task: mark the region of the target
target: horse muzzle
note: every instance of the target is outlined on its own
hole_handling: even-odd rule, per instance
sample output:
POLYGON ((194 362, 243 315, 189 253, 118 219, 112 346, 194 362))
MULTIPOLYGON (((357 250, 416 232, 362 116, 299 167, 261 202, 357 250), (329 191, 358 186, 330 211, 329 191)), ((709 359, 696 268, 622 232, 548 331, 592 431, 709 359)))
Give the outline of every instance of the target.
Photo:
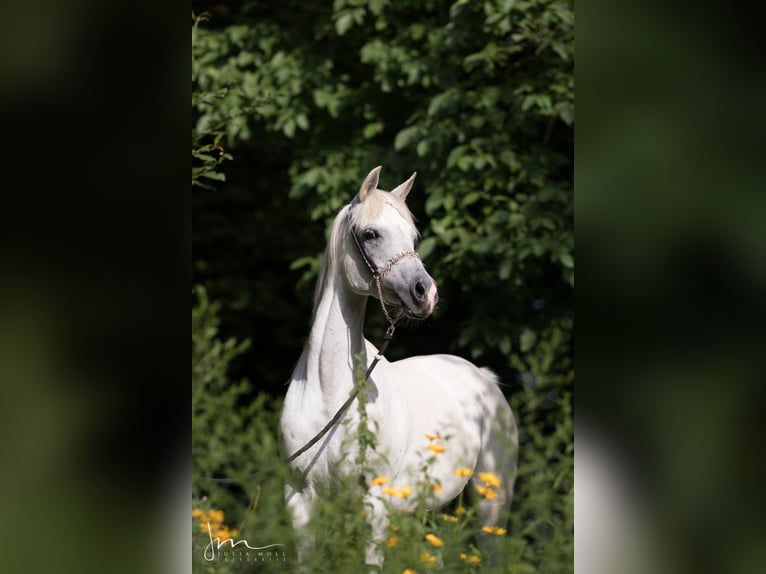
POLYGON ((409 285, 409 301, 403 301, 404 306, 407 310, 408 314, 415 318, 422 319, 428 317, 433 311, 438 301, 438 293, 436 283, 428 274, 424 274, 409 285))

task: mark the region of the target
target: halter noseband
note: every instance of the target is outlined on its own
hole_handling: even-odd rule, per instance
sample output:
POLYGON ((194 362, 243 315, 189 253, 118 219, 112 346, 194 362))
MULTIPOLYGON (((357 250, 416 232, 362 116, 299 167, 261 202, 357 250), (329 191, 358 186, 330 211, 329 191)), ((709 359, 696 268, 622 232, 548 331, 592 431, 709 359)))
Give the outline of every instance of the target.
POLYGON ((403 251, 392 258, 385 264, 379 267, 376 267, 364 248, 356 234, 351 220, 351 214, 349 210, 348 220, 349 230, 352 238, 362 259, 370 271, 373 279, 375 281, 382 310, 390 326, 389 329, 392 337, 395 326, 401 315, 398 315, 396 319, 392 319, 386 307, 382 292, 381 281, 392 269, 395 265, 405 259, 410 258, 420 259, 419 254, 413 250, 403 251))

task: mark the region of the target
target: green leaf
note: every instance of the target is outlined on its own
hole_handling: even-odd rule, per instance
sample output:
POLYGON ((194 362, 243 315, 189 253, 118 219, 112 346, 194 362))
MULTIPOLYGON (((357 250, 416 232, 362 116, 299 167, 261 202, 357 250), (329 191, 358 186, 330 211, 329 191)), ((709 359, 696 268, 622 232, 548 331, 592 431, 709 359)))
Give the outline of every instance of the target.
POLYGON ((482 194, 478 192, 471 192, 465 196, 462 200, 462 205, 465 207, 469 206, 475 203, 481 199, 482 194))
POLYGON ((526 353, 533 347, 535 343, 537 338, 537 334, 530 330, 525 330, 520 337, 520 341, 521 351, 526 353))
POLYGON ((559 256, 559 260, 565 267, 570 268, 574 268, 574 261, 572 255, 569 253, 560 253, 559 256))
POLYGON ((362 134, 365 139, 370 139, 382 131, 383 131, 383 126, 382 122, 373 122, 375 123, 370 123, 365 126, 363 130, 362 134))
POLYGON ((427 114, 433 116, 438 114, 443 111, 448 112, 454 107, 453 104, 456 99, 456 91, 452 89, 435 96, 431 101, 428 107, 427 114))
POLYGON ((462 155, 457 161, 457 166, 461 171, 466 172, 472 168, 473 162, 473 158, 466 155, 462 155))
POLYGON ((335 25, 338 36, 342 36, 350 29, 354 22, 353 15, 351 12, 345 12, 339 16, 335 23, 335 25))
POLYGON ((308 130, 309 126, 309 122, 307 117, 305 114, 301 113, 296 116, 295 120, 297 125, 303 130, 308 130))
POLYGON ((296 122, 292 119, 288 119, 285 123, 282 129, 283 133, 289 138, 291 138, 294 136, 296 128, 296 122))
POLYGON ((500 265, 498 269, 498 275, 501 280, 507 280, 510 276, 512 268, 512 264, 511 261, 505 260, 500 265))
POLYGON ((450 168, 454 166, 460 158, 464 156, 468 148, 464 145, 460 145, 452 149, 447 158, 446 163, 447 168, 450 168))
POLYGON ((418 137, 420 129, 419 126, 411 126, 400 131, 397 135, 394 141, 394 149, 398 151, 409 145, 412 142, 418 137))
POLYGON ((432 215, 436 210, 442 206, 443 201, 442 194, 432 193, 427 197, 425 205, 425 209, 427 214, 432 215))
POLYGON ((420 242, 418 246, 417 251, 422 259, 426 259, 433 251, 437 244, 437 241, 435 237, 429 237, 424 239, 420 242))

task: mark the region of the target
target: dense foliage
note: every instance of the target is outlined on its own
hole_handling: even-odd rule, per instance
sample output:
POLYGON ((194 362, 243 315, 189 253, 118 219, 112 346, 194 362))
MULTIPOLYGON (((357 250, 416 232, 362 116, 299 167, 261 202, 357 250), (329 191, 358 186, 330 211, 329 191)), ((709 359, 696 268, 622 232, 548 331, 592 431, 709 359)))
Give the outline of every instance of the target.
MULTIPOLYGON (((326 229, 339 207, 350 199, 371 167, 383 165, 381 187, 389 190, 415 170, 419 173, 409 203, 421 222, 420 254, 439 286, 442 303, 430 321, 398 336, 390 352, 392 358, 426 352, 453 352, 494 368, 501 376, 521 427, 520 472, 510 538, 518 571, 568 571, 572 559, 573 226, 574 15, 572 2, 553 0, 459 0, 453 4, 424 0, 337 0, 331 5, 298 2, 192 3, 197 13, 208 12, 207 19, 195 27, 192 52, 194 281, 220 303, 221 333, 253 342, 249 348, 226 347, 201 320, 192 323, 198 354, 206 346, 224 345, 193 374, 198 409, 209 414, 195 425, 195 495, 239 518, 264 481, 227 488, 203 480, 203 475, 242 476, 259 466, 253 461, 279 456, 263 435, 275 436, 274 412, 309 328, 311 285, 319 267, 326 229), (254 383, 248 386, 227 384, 244 376, 254 383), (206 375, 219 387, 200 387, 206 375)), ((378 340, 384 323, 371 311, 367 327, 368 337, 378 340)))

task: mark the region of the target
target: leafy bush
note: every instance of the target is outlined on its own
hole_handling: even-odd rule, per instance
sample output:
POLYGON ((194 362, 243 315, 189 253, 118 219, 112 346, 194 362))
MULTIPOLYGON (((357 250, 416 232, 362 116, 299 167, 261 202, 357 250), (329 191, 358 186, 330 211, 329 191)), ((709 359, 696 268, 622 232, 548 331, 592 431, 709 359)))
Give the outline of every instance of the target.
MULTIPOLYGON (((223 513, 217 522, 221 531, 236 531, 250 540, 259 540, 264 532, 276 535, 284 533, 282 540, 289 543, 293 534, 285 532, 286 521, 281 487, 284 471, 277 445, 277 413, 279 406, 268 394, 258 394, 254 400, 243 400, 252 389, 248 380, 233 382, 228 377, 230 362, 248 347, 248 341, 238 342, 232 338, 221 340, 218 334, 218 304, 210 302, 204 287, 196 287, 192 316, 192 485, 193 507, 199 511, 223 513), (224 524, 223 515, 229 518, 224 524)), ((205 521, 197 521, 194 532, 194 558, 195 569, 209 566, 204 559, 204 549, 209 541, 205 521)), ((225 568, 220 572, 232 571, 225 568)))

